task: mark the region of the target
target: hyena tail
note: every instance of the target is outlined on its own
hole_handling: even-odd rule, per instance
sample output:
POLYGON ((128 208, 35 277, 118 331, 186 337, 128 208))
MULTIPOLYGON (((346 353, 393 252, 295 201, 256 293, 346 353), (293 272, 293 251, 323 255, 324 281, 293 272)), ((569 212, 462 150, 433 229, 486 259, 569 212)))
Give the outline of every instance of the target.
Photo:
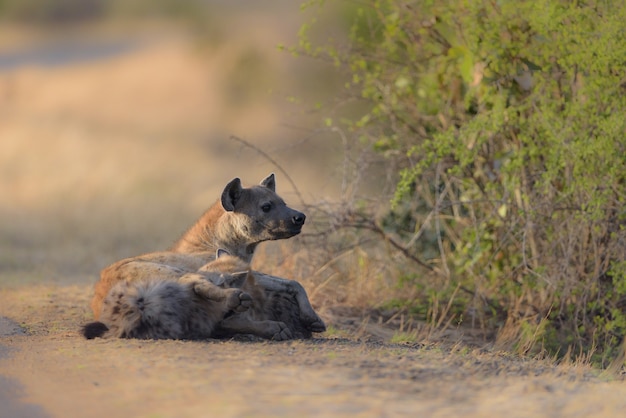
POLYGON ((98 321, 85 324, 82 329, 82 333, 86 339, 93 339, 98 337, 102 337, 109 329, 104 323, 98 321))

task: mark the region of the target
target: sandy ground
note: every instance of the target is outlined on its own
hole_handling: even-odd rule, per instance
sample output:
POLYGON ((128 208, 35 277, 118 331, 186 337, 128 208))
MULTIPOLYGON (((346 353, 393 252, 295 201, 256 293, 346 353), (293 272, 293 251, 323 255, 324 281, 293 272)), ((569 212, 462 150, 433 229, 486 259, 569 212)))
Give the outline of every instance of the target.
POLYGON ((626 385, 619 379, 599 378, 593 370, 580 366, 556 366, 550 362, 525 360, 460 345, 453 347, 435 344, 392 344, 372 335, 342 338, 319 335, 310 340, 281 342, 253 341, 191 341, 85 340, 78 333, 79 328, 90 316, 87 306, 91 290, 90 286, 26 286, 0 290, 0 315, 4 316, 0 339, 0 400, 3 406, 1 417, 108 417, 112 416, 167 417, 219 416, 223 417, 332 416, 383 417, 403 416, 530 417, 587 417, 622 416, 626 406, 626 385))

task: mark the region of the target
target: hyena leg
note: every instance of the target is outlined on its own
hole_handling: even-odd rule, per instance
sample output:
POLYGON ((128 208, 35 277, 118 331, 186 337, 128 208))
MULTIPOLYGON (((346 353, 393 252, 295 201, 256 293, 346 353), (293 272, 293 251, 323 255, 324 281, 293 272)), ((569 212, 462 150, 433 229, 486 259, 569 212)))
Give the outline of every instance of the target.
POLYGON ((232 310, 236 312, 243 312, 249 309, 252 304, 252 299, 250 295, 242 290, 237 288, 233 288, 225 289, 217 286, 208 280, 202 274, 190 273, 181 277, 178 281, 182 284, 186 284, 190 285, 194 292, 201 297, 207 300, 223 304, 226 311, 232 310))
POLYGON ((255 321, 248 318, 244 315, 239 315, 235 314, 223 320, 219 324, 219 332, 229 336, 236 334, 252 334, 264 338, 279 341, 293 339, 293 335, 290 329, 283 322, 268 320, 255 321))
POLYGON ((306 328, 313 332, 324 332, 326 327, 323 321, 315 312, 309 301, 308 297, 304 288, 299 282, 268 275, 258 272, 254 272, 256 283, 268 291, 280 293, 283 292, 293 296, 297 302, 300 309, 300 320, 306 328))

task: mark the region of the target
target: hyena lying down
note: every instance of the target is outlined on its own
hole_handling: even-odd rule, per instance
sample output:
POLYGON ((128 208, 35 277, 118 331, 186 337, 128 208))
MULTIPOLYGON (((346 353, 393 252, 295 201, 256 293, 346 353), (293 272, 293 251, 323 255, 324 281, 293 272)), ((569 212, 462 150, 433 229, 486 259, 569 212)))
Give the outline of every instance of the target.
POLYGON ((177 280, 147 280, 126 281, 116 284, 104 300, 101 320, 84 326, 83 333, 86 338, 105 337, 152 339, 200 339, 214 337, 229 337, 238 334, 252 334, 264 338, 276 340, 311 337, 310 330, 302 326, 295 301, 287 295, 267 291, 256 283, 255 274, 250 271, 249 265, 239 258, 229 255, 224 251, 218 249, 218 257, 194 273, 185 274, 177 280))
MULTIPOLYGON (((103 302, 112 288, 119 283, 136 281, 150 283, 155 280, 175 282, 187 274, 196 273, 201 267, 215 259, 216 249, 223 248, 231 254, 249 263, 258 244, 263 241, 289 238, 300 233, 306 218, 304 214, 288 207, 275 191, 275 179, 272 173, 258 185, 250 188, 243 188, 238 177, 227 184, 219 200, 177 241, 169 251, 151 253, 119 261, 102 270, 91 304, 96 320, 100 317, 103 307, 103 302)), ((281 297, 287 301, 276 305, 286 309, 297 310, 290 316, 299 318, 299 327, 308 333, 325 331, 325 325, 312 308, 304 289, 298 282, 267 275, 255 273, 255 281, 271 299, 277 300, 281 297)))
POLYGON ((252 297, 250 309, 243 311, 231 311, 218 325, 214 333, 215 337, 230 337, 240 334, 250 334, 269 339, 280 340, 295 338, 310 338, 312 334, 311 327, 301 319, 301 312, 297 299, 297 295, 281 290, 274 290, 269 286, 261 284, 276 279, 258 272, 253 272, 245 262, 238 258, 229 255, 224 251, 218 249, 218 255, 216 260, 202 267, 198 272, 212 278, 216 277, 216 273, 225 272, 215 284, 227 288, 239 288, 252 297))

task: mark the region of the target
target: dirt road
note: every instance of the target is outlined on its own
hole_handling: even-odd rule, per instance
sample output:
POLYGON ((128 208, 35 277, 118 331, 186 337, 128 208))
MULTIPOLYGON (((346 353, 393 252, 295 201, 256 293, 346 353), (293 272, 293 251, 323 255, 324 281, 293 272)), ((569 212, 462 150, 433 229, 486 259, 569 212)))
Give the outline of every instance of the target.
POLYGON ((235 417, 350 416, 365 417, 430 416, 500 417, 622 416, 626 406, 626 384, 618 379, 610 381, 596 377, 593 371, 584 367, 556 366, 549 362, 522 360, 462 346, 450 348, 433 344, 390 344, 371 338, 333 338, 322 335, 307 341, 275 342, 243 341, 190 341, 84 340, 78 333, 79 325, 90 318, 87 305, 91 290, 89 286, 25 286, 0 290, 0 315, 5 318, 0 329, 0 385, 1 417, 99 417, 122 416, 145 417, 235 417))

